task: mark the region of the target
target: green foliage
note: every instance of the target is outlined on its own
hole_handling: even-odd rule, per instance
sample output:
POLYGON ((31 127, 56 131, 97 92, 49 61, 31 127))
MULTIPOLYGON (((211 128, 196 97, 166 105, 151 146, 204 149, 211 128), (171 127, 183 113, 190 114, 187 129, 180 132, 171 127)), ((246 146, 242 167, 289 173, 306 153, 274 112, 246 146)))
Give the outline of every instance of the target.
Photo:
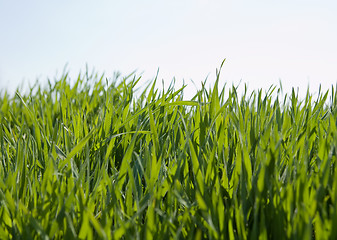
POLYGON ((67 74, 44 90, 35 85, 27 96, 18 93, 12 98, 5 93, 0 99, 0 239, 7 239, 227 239, 337 239, 337 189, 336 155, 337 151, 337 93, 333 87, 329 97, 328 93, 320 93, 315 101, 309 92, 302 102, 294 91, 288 96, 282 97, 278 88, 271 88, 264 94, 259 90, 248 95, 246 90, 240 98, 235 87, 229 88, 227 96, 225 88, 219 89, 219 70, 214 87, 208 90, 204 87, 189 101, 183 100, 183 88, 175 91, 172 84, 168 90, 159 92, 154 83, 136 97, 134 91, 139 79, 132 75, 122 79, 117 78, 109 85, 103 78, 96 75, 79 76, 75 84, 70 86, 67 74))

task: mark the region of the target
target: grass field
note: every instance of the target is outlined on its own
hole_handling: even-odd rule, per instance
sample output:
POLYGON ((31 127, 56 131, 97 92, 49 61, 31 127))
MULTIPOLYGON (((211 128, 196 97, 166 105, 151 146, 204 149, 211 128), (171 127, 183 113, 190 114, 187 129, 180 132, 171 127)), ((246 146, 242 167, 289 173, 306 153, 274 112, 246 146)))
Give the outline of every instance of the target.
POLYGON ((144 92, 135 93, 138 79, 134 75, 108 83, 104 77, 86 74, 80 75, 75 84, 70 85, 67 75, 43 89, 38 85, 32 88, 28 94, 18 94, 10 97, 4 92, 0 99, 0 239, 233 239, 337 239, 337 173, 336 169, 337 135, 337 93, 334 87, 328 93, 320 93, 314 99, 309 91, 302 101, 294 91, 284 96, 277 87, 266 92, 260 91, 238 93, 235 87, 219 88, 218 77, 213 88, 204 87, 189 101, 183 100, 183 88, 176 90, 172 87, 159 91, 153 82, 144 92))

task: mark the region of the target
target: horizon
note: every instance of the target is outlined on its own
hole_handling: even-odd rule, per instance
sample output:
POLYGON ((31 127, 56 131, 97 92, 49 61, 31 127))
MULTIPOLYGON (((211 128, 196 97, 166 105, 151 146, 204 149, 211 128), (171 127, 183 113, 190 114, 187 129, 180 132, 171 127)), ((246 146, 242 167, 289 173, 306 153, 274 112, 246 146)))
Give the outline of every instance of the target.
POLYGON ((67 2, 63 0, 56 3, 47 3, 40 1, 14 3, 10 2, 0 2, 0 28, 2 32, 2 43, 0 49, 0 89, 12 92, 23 82, 25 90, 39 79, 41 85, 45 84, 47 78, 53 79, 61 74, 66 65, 72 79, 85 70, 86 65, 109 78, 116 72, 120 72, 124 76, 135 70, 137 75, 142 75, 142 82, 154 79, 159 68, 158 83, 163 80, 166 86, 175 78, 177 86, 181 86, 184 81, 188 86, 188 93, 193 93, 207 77, 210 85, 214 83, 216 71, 223 59, 227 59, 221 72, 220 85, 247 84, 249 90, 267 89, 272 85, 277 86, 281 82, 286 93, 293 88, 299 90, 301 96, 305 95, 307 88, 316 93, 320 84, 325 91, 337 84, 337 44, 337 32, 333 31, 337 16, 333 13, 337 6, 334 1, 285 1, 281 3, 271 3, 265 0, 254 3, 246 1, 240 3, 228 1, 174 1, 162 3, 151 0, 141 3, 129 0, 122 3, 116 3, 105 1, 99 3, 81 2, 67 2))

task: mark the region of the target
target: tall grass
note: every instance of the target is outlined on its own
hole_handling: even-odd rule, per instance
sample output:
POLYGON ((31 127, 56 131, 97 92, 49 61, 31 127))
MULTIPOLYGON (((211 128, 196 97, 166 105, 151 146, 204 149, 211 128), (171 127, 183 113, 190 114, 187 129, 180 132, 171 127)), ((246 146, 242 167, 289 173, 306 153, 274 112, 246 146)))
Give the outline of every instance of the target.
POLYGON ((302 101, 294 91, 289 95, 282 97, 277 88, 271 88, 265 93, 261 90, 239 95, 236 88, 219 88, 219 71, 214 87, 210 89, 203 88, 189 101, 183 100, 183 88, 176 90, 172 86, 160 92, 154 83, 136 97, 134 91, 139 80, 133 75, 107 84, 104 78, 93 75, 80 76, 74 85, 70 85, 67 75, 44 89, 37 85, 26 95, 16 94, 13 98, 5 94, 0 98, 0 239, 75 239, 248 239, 337 239, 337 176, 336 166, 337 136, 336 123, 337 91, 332 87, 331 93, 319 93, 316 100, 309 92, 302 101))

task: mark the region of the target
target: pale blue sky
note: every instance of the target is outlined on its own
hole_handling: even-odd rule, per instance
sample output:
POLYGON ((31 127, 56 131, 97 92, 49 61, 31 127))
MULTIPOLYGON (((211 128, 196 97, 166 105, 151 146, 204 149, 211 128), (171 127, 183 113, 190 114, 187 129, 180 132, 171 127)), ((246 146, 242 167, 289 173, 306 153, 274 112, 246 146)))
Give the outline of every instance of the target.
POLYGON ((10 1, 0 0, 0 89, 6 88, 11 92, 22 82, 34 82, 38 77, 42 83, 49 76, 52 80, 56 74, 61 72, 67 62, 72 77, 85 68, 85 63, 101 72, 105 71, 107 77, 112 76, 112 72, 119 71, 125 75, 136 69, 143 74, 144 81, 154 77, 158 67, 160 72, 159 77, 169 83, 175 75, 178 85, 184 79, 191 89, 190 93, 195 89, 190 79, 198 85, 209 75, 210 84, 214 80, 215 70, 224 58, 228 59, 222 71, 221 83, 247 83, 250 89, 267 88, 272 84, 278 84, 280 79, 286 91, 298 86, 303 93, 309 84, 312 91, 317 91, 320 83, 326 89, 337 83, 337 1, 317 0, 254 1, 186 0, 156 1, 152 0, 136 1, 127 0, 119 1, 23 1, 10 1))

